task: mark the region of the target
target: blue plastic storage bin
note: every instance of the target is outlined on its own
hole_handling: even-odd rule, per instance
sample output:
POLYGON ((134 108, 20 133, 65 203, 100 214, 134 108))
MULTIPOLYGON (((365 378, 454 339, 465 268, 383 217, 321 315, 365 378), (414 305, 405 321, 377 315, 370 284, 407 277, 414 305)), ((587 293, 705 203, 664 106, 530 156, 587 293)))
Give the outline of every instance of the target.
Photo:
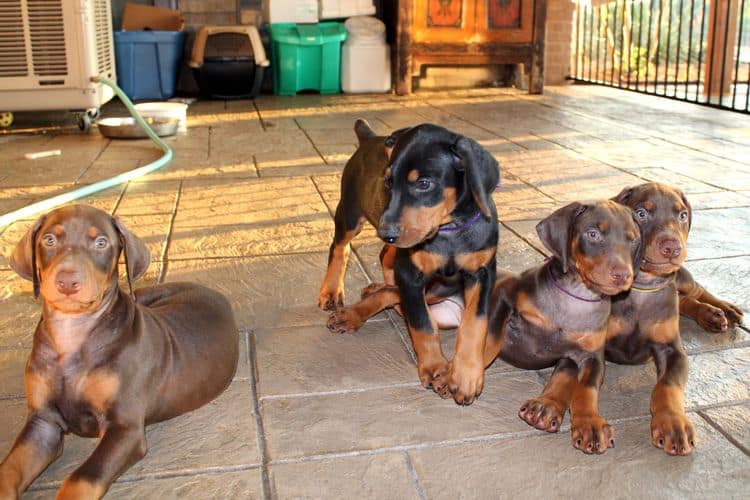
POLYGON ((183 47, 185 36, 185 32, 161 31, 120 31, 114 33, 116 64, 118 85, 132 100, 147 99, 166 99, 172 97, 175 92, 177 77, 183 54, 183 47))

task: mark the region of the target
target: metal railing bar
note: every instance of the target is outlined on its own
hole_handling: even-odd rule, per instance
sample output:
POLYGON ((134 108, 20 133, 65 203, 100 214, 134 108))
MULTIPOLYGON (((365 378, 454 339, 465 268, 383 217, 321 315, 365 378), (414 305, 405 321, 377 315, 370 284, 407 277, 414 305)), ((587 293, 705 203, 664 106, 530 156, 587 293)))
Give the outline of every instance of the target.
MULTIPOLYGON (((674 95, 677 96, 679 74, 680 66, 680 62, 682 31, 682 26, 683 0, 680 0, 678 10, 678 18, 677 22, 678 26, 677 33, 677 42, 676 53, 675 70, 674 81, 673 85, 674 89, 674 95)), ((688 78, 686 74, 686 80, 688 78)))
POLYGON ((698 74, 698 82, 696 85, 695 101, 697 104, 700 100, 700 86, 701 78, 705 73, 702 72, 703 60, 703 47, 705 31, 705 28, 707 24, 706 15, 706 0, 703 0, 702 4, 701 17, 701 29, 699 49, 698 74))
POLYGON ((736 105, 737 88, 738 86, 740 75, 739 71, 740 55, 740 51, 742 44, 742 34, 744 6, 745 0, 741 0, 739 14, 738 37, 736 47, 735 76, 733 80, 733 91, 732 102, 731 107, 734 109, 736 105))
MULTIPOLYGON (((650 68, 651 46, 651 29, 653 18, 653 14, 652 16, 654 5, 654 0, 650 0, 649 18, 649 22, 647 38, 646 66, 645 82, 649 81, 648 80, 650 68)), ((649 92, 647 83, 646 82, 644 87, 646 92, 649 92)))
POLYGON ((690 71, 690 67, 692 51, 693 22, 694 8, 694 0, 690 0, 690 19, 688 37, 687 64, 686 76, 685 89, 685 95, 686 101, 689 97, 689 89, 690 71))

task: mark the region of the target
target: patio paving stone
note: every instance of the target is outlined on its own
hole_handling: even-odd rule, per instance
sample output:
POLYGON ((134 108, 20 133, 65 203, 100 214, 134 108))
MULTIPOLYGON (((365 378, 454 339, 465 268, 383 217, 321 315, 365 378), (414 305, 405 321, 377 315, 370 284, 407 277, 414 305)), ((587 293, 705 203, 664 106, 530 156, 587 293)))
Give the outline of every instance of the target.
POLYGON ((382 455, 362 456, 345 459, 337 459, 319 460, 301 463, 272 465, 269 473, 272 491, 280 498, 310 499, 315 498, 380 498, 419 499, 420 497, 413 486, 411 477, 402 454, 391 453, 382 455))

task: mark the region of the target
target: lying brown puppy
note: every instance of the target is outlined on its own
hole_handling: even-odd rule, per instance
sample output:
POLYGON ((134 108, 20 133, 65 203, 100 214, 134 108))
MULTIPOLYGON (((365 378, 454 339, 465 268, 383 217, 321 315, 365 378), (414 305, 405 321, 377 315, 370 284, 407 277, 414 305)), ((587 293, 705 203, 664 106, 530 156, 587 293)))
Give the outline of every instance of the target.
POLYGON ((688 360, 681 341, 679 327, 678 283, 685 284, 687 273, 678 274, 686 257, 686 242, 691 223, 691 208, 682 192, 659 183, 648 183, 624 190, 613 199, 632 210, 641 229, 644 251, 631 291, 614 298, 607 336, 606 359, 621 364, 641 364, 653 359, 656 366, 658 379, 651 398, 651 427, 653 444, 671 455, 686 455, 692 452, 696 441, 694 428, 685 412, 684 391, 688 373, 688 360))
POLYGON ((570 403, 572 441, 574 446, 585 453, 602 453, 614 445, 614 432, 598 411, 598 391, 604 375, 604 345, 610 313, 610 297, 628 289, 632 283, 635 263, 639 261, 640 237, 638 227, 627 209, 610 200, 587 204, 573 203, 556 211, 537 225, 537 232, 541 240, 554 256, 548 263, 525 271, 519 275, 498 273, 498 281, 491 302, 489 331, 484 353, 485 364, 489 365, 497 356, 515 366, 527 369, 540 369, 554 366, 555 370, 540 396, 523 403, 518 415, 531 426, 551 432, 558 431, 564 415, 570 403))
POLYGON ((222 295, 196 284, 172 283, 135 290, 134 296, 122 290, 118 282, 118 258, 123 252, 129 282, 145 273, 151 258, 143 242, 107 213, 85 205, 62 207, 40 218, 17 245, 9 263, 20 276, 33 282, 34 294, 42 296, 42 316, 35 333, 33 348, 26 366, 25 381, 28 410, 27 421, 6 459, 0 465, 0 499, 17 498, 62 451, 64 434, 70 432, 86 437, 100 437, 100 442, 89 458, 64 481, 57 498, 100 498, 116 478, 146 454, 145 426, 196 409, 218 396, 231 383, 238 357, 237 329, 230 305, 222 295))

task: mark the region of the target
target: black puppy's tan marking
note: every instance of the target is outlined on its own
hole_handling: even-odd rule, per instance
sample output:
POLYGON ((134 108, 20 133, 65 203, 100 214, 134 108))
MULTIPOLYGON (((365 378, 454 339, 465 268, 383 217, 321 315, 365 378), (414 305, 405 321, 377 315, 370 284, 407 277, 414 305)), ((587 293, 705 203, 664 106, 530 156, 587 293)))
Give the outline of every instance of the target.
POLYGON ((123 251, 128 279, 137 279, 146 271, 150 258, 144 243, 128 231, 119 220, 87 205, 62 207, 39 219, 19 242, 9 262, 20 276, 32 281, 35 295, 41 293, 43 310, 25 372, 28 413, 26 424, 0 467, 0 498, 17 498, 62 451, 64 434, 70 432, 87 437, 101 438, 91 456, 64 481, 56 498, 100 498, 118 476, 146 454, 145 426, 195 409, 220 394, 232 379, 238 356, 237 330, 229 303, 221 294, 195 284, 172 283, 125 292, 119 288, 117 259, 123 251))
POLYGON ((345 260, 338 257, 366 219, 377 228, 379 237, 396 249, 381 253, 387 286, 370 297, 368 302, 334 312, 327 323, 333 331, 354 331, 370 316, 391 302, 396 295, 388 285, 397 286, 402 308, 418 360, 419 378, 425 387, 431 387, 443 397, 453 396, 457 403, 469 404, 482 392, 484 376, 482 350, 486 336, 487 304, 495 278, 495 255, 498 239, 497 215, 491 195, 499 180, 498 162, 474 141, 437 126, 426 124, 398 131, 388 138, 376 136, 361 119, 354 126, 361 145, 345 167, 342 178, 341 198, 335 214, 336 230, 330 253, 328 270, 317 301, 322 308, 331 309, 342 304, 345 260), (457 333, 457 348, 455 358, 449 364, 441 350, 437 327, 429 312, 425 291, 435 279, 459 283, 465 297, 467 311, 457 333))
POLYGON ((606 355, 607 360, 623 364, 641 364, 653 359, 657 370, 657 382, 651 397, 651 427, 653 444, 671 455, 686 455, 692 452, 696 441, 694 428, 684 410, 684 390, 688 373, 688 360, 681 341, 679 329, 679 309, 676 277, 686 257, 686 242, 691 222, 691 208, 682 192, 661 184, 650 183, 624 189, 614 200, 632 209, 641 228, 644 248, 642 260, 630 291, 614 298, 607 336, 606 355))
POLYGON ((632 282, 634 265, 638 260, 639 232, 631 213, 611 200, 587 204, 573 203, 556 211, 537 225, 537 231, 541 240, 554 256, 548 263, 519 274, 498 274, 498 281, 491 302, 489 331, 484 353, 484 361, 488 365, 498 356, 515 366, 527 369, 540 369, 555 365, 555 370, 541 395, 524 403, 518 415, 531 426, 556 433, 570 404, 572 440, 575 447, 586 453, 602 453, 614 445, 614 432, 598 412, 598 391, 604 375, 604 346, 610 309, 610 296, 626 290, 632 282))

